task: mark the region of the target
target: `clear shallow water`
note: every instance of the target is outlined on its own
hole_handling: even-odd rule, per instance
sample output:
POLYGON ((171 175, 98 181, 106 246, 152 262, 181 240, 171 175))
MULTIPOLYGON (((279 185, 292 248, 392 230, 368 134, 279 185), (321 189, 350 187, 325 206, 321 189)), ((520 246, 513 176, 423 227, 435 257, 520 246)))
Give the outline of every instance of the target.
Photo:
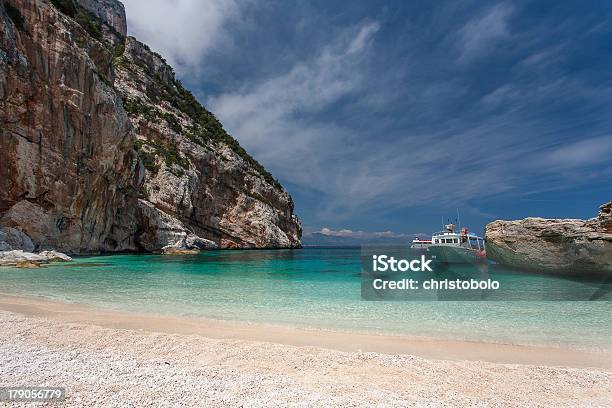
MULTIPOLYGON (((360 287, 360 249, 309 249, 301 250, 251 251, 210 251, 196 256, 122 255, 79 258, 73 263, 57 264, 37 270, 0 268, 0 292, 43 297, 127 311, 202 317, 225 320, 244 321, 341 330, 523 344, 566 345, 583 348, 612 348, 612 301, 585 302, 535 301, 488 302, 416 302, 362 301, 360 287)), ((514 284, 529 287, 545 285, 565 293, 592 289, 593 285, 555 277, 510 273, 505 279, 514 284)), ((494 266, 489 272, 494 275, 504 272, 494 266)))

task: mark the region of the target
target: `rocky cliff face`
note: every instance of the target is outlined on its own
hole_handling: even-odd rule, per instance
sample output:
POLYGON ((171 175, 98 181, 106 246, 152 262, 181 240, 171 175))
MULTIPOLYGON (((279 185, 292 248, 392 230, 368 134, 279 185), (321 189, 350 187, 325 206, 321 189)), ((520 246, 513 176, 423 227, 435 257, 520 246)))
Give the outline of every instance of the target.
POLYGON ((498 263, 514 267, 537 271, 560 273, 585 274, 594 273, 612 273, 612 201, 601 206, 598 216, 589 220, 528 218, 516 221, 494 221, 486 226, 487 256, 498 263))
POLYGON ((106 32, 106 35, 113 32, 119 35, 119 39, 127 35, 127 26, 124 5, 118 1, 114 0, 77 0, 78 5, 90 13, 95 17, 103 22, 105 24, 99 26, 106 32))
POLYGON ((204 109, 177 81, 172 70, 159 56, 133 38, 126 38, 126 22, 122 4, 113 0, 7 0, 0 5, 0 160, 0 225, 26 232, 38 250, 51 248, 73 253, 136 250, 156 251, 179 240, 210 246, 209 240, 222 247, 296 247, 300 245, 301 226, 293 213, 293 203, 287 192, 225 132, 214 116, 204 109))
MULTIPOLYGON (((136 134, 136 147, 145 164, 146 173, 145 182, 141 192, 144 199, 152 204, 159 214, 151 214, 150 208, 145 208, 146 203, 141 203, 142 225, 151 225, 150 219, 171 216, 172 224, 180 226, 222 247, 237 248, 281 247, 298 247, 301 232, 299 222, 293 213, 293 202, 289 195, 275 179, 231 138, 212 114, 203 108, 175 77, 172 68, 157 54, 135 39, 128 36, 123 54, 116 58, 116 76, 115 85, 121 94, 136 134)), ((168 240, 154 231, 161 229, 144 229, 139 242, 146 248, 158 246, 168 240)))
POLYGON ((58 11, 49 3, 41 1, 13 0, 0 7, 0 123, 2 135, 0 142, 0 224, 17 228, 28 234, 37 246, 65 251, 87 252, 130 249, 133 245, 134 230, 130 230, 130 223, 124 224, 119 209, 133 206, 136 201, 133 197, 141 178, 128 118, 120 98, 111 85, 114 78, 111 53, 101 42, 97 41, 75 20, 58 11))

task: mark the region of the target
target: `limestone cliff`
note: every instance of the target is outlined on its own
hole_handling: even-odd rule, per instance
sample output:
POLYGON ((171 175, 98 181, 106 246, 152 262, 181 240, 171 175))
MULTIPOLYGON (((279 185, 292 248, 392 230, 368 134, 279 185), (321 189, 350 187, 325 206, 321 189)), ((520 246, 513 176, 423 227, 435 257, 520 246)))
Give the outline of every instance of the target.
POLYGON ((99 41, 95 40, 81 24, 44 1, 10 0, 0 7, 0 162, 0 216, 2 225, 18 228, 28 234, 37 246, 72 252, 90 252, 134 248, 133 237, 135 230, 129 221, 121 218, 120 209, 135 205, 134 193, 140 182, 138 159, 134 150, 130 123, 120 98, 111 85, 114 77, 111 51, 99 41))
MULTIPOLYGON (((215 117, 201 106, 175 77, 172 68, 157 54, 133 38, 127 37, 123 54, 117 57, 115 85, 123 97, 125 106, 136 133, 136 146, 145 165, 146 173, 142 196, 160 211, 173 217, 198 236, 211 240, 222 247, 254 248, 259 247, 299 247, 300 225, 293 212, 292 198, 265 169, 245 152, 235 140, 228 135, 215 117)), ((159 238, 145 230, 141 240, 143 246, 155 246, 159 238)))
POLYGON ((52 248, 71 253, 136 250, 155 251, 181 240, 210 248, 210 240, 222 247, 299 247, 301 228, 288 193, 222 129, 220 123, 187 92, 175 78, 171 67, 145 45, 127 36, 123 6, 115 0, 6 0, 0 4, 0 178, 0 226, 15 228, 26 233, 38 250, 52 248))
POLYGON ((545 272, 578 274, 601 273, 612 273, 612 201, 601 206, 598 216, 589 220, 528 218, 516 221, 494 221, 486 226, 487 256, 498 263, 519 268, 545 272))

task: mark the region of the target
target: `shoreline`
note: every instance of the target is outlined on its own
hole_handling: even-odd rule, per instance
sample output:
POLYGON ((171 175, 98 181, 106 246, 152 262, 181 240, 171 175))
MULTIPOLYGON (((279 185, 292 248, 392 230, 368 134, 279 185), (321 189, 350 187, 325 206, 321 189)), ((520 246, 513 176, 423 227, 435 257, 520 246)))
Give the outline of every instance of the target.
POLYGON ((285 326, 174 316, 136 313, 103 309, 82 304, 0 293, 0 310, 32 318, 41 318, 60 323, 79 324, 104 328, 176 335, 196 335, 211 339, 273 343, 287 346, 302 347, 313 347, 344 352, 371 352, 389 355, 408 355, 437 360, 484 362, 498 364, 540 365, 562 367, 612 369, 612 350, 585 350, 566 347, 519 345, 459 340, 453 340, 396 335, 382 335, 318 329, 294 328, 285 326))
MULTIPOLYGON (((497 345, 492 349, 480 343, 421 340, 383 336, 363 336, 314 330, 302 330, 107 311, 80 305, 0 294, 0 386, 22 385, 64 387, 67 399, 60 405, 68 407, 99 406, 246 406, 431 407, 577 407, 609 406, 612 401, 612 368, 568 368, 574 358, 585 358, 584 353, 572 354, 569 350, 497 345), (515 361, 507 364, 482 361, 488 354, 498 360, 515 361), (440 354, 444 359, 411 355, 440 354), (383 351, 359 350, 362 346, 383 351), (555 359, 545 358, 550 353, 555 359)), ((600 363, 604 361, 605 353, 598 353, 600 363)))

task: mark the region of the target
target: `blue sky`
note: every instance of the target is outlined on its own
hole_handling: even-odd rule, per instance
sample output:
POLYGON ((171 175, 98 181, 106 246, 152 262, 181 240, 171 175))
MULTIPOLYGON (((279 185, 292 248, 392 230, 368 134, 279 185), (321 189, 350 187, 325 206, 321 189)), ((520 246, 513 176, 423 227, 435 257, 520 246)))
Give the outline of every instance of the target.
POLYGON ((325 229, 331 234, 342 229, 364 234, 385 231, 409 234, 436 230, 443 215, 453 218, 458 207, 464 222, 480 232, 488 221, 532 216, 582 218, 592 217, 601 203, 612 200, 612 5, 608 2, 539 1, 535 2, 447 1, 423 2, 320 1, 302 2, 243 0, 125 0, 130 33, 165 55, 182 80, 254 157, 264 164, 294 196, 297 210, 307 232, 325 229))

